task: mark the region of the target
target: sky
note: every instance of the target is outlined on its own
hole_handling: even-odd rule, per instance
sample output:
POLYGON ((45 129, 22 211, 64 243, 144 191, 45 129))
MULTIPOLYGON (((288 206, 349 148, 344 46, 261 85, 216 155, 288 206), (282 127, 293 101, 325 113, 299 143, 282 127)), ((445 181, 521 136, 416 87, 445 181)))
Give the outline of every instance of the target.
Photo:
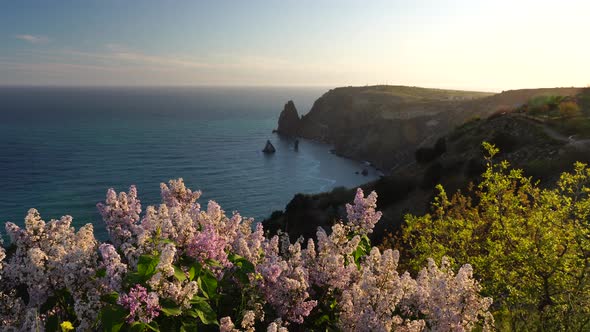
POLYGON ((105 86, 335 86, 390 84, 488 91, 528 88, 590 85, 590 18, 590 1, 499 0, 491 1, 465 0, 384 0, 303 0, 129 1, 112 0, 60 1, 0 1, 0 85, 105 86))

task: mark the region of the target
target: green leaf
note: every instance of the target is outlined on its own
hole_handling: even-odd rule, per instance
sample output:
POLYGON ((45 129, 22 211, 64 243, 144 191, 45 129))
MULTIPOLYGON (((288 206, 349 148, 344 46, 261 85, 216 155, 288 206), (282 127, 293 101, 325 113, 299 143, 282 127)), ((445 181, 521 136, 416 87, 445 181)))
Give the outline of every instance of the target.
POLYGON ((59 331, 59 320, 58 316, 54 314, 55 315, 48 316, 46 319, 45 325, 45 329, 47 332, 58 331, 59 331))
POLYGON ((216 312, 215 313, 208 302, 204 298, 198 297, 194 297, 192 301, 193 307, 197 314, 197 315, 204 324, 209 325, 213 324, 218 325, 216 312))
POLYGON ((193 318, 197 318, 198 317, 197 313, 195 309, 188 309, 190 310, 185 310, 184 314, 193 318))
POLYGON ((138 275, 143 277, 146 279, 152 276, 156 271, 156 267, 159 262, 159 257, 150 255, 141 255, 138 260, 137 271, 138 275))
POLYGON ((149 330, 157 332, 161 331, 160 330, 158 323, 154 321, 153 321, 148 324, 146 324, 146 326, 149 330))
POLYGON ((101 278, 106 276, 106 268, 101 268, 96 271, 96 277, 101 278))
POLYGON ((202 275, 197 279, 197 283, 203 294, 209 299, 216 297, 216 291, 218 284, 217 280, 213 273, 208 270, 203 270, 202 275))
POLYGON ((197 332, 198 330, 198 326, 194 321, 186 322, 188 321, 183 321, 181 326, 180 328, 180 332, 197 332))
POLYGON ((230 262, 231 262, 241 270, 245 273, 252 273, 256 270, 255 269, 254 265, 245 258, 241 256, 235 254, 231 254, 227 256, 230 262))
POLYGON ((111 304, 116 304, 117 300, 118 300, 119 294, 115 292, 110 292, 112 293, 105 294, 101 296, 101 300, 104 302, 111 304))
POLYGON ((118 306, 111 305, 107 305, 102 309, 101 314, 101 321, 103 328, 104 332, 116 332, 120 331, 125 322, 125 318, 126 318, 128 314, 122 307, 118 306))
POLYGON ((223 268, 223 265, 219 262, 215 260, 211 259, 208 259, 205 261, 206 265, 213 267, 223 268))
POLYGON ((201 273, 202 267, 198 262, 194 262, 191 266, 189 270, 189 280, 192 281, 194 280, 196 276, 197 276, 201 273))
POLYGON ((178 267, 175 264, 174 267, 174 275, 177 280, 181 282, 183 282, 185 279, 186 281, 186 276, 183 270, 178 267))
POLYGON ((146 324, 139 322, 133 322, 129 328, 129 331, 132 332, 141 332, 145 331, 146 327, 146 324))
POLYGON ((182 313, 182 309, 179 307, 162 307, 161 310, 166 316, 177 316, 181 314, 182 313))
POLYGON ((161 312, 162 312, 167 316, 179 316, 182 312, 182 310, 177 304, 170 300, 166 299, 160 301, 161 308, 161 312))

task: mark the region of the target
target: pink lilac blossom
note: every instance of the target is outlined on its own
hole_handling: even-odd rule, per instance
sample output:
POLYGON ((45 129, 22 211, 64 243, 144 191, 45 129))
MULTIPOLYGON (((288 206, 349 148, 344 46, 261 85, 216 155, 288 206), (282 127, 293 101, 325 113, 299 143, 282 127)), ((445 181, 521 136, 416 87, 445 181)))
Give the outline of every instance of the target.
POLYGON ((408 274, 400 278, 397 272, 397 264, 399 256, 396 251, 386 250, 382 255, 377 248, 373 248, 368 256, 363 262, 361 268, 362 272, 358 279, 349 287, 342 292, 340 325, 343 330, 358 331, 389 331, 398 329, 404 321, 394 313, 400 301, 407 295, 407 291, 413 288, 412 281, 408 274))
POLYGON ((316 285, 329 288, 330 290, 346 288, 352 279, 358 272, 352 256, 360 242, 360 238, 356 236, 349 240, 346 233, 345 227, 341 224, 337 224, 332 227, 332 233, 328 236, 322 228, 319 228, 316 234, 318 241, 318 250, 316 253, 315 244, 311 238, 304 253, 304 254, 309 271, 310 281, 316 285))
POLYGON ((348 224, 352 231, 359 235, 363 235, 372 233, 375 224, 378 222, 383 213, 375 211, 377 199, 377 194, 373 191, 365 198, 362 189, 358 188, 354 200, 354 204, 346 204, 346 208, 348 221, 348 224))
POLYGON ((196 258, 199 262, 204 263, 210 260, 218 261, 221 265, 226 266, 229 264, 228 257, 226 250, 227 246, 226 238, 217 233, 216 229, 211 224, 207 224, 201 232, 197 233, 189 245, 186 252, 188 256, 196 258))
POLYGON ((132 323, 138 321, 144 323, 149 323, 159 315, 160 307, 157 294, 153 292, 148 293, 146 289, 137 283, 128 293, 120 296, 117 303, 129 310, 129 314, 127 318, 127 323, 132 323))
POLYGON ((304 319, 308 316, 313 308, 317 305, 317 301, 310 298, 309 290, 310 288, 308 273, 301 258, 301 247, 299 242, 289 246, 286 260, 279 255, 279 241, 278 236, 274 236, 271 240, 264 248, 264 261, 258 265, 258 271, 263 278, 260 287, 264 295, 266 300, 277 312, 282 317, 290 321, 298 323, 303 323, 304 319))
POLYGON ((443 258, 440 269, 432 259, 428 259, 428 266, 421 271, 416 280, 416 291, 408 300, 409 304, 415 306, 417 310, 427 318, 426 320, 431 329, 439 331, 472 331, 478 323, 483 322, 484 330, 492 328, 493 318, 488 310, 492 303, 492 299, 479 296, 480 286, 472 277, 472 267, 468 264, 461 267, 456 275, 454 275, 447 258, 443 258))
MULTIPOLYGON (((68 216, 45 223, 35 209, 29 210, 23 230, 11 222, 5 225, 15 250, 6 261, 4 248, 0 250, 0 323, 21 330, 40 325, 46 314, 36 311, 48 297, 65 288, 72 294, 78 331, 93 330, 102 306, 101 295, 113 291, 121 293, 119 303, 130 311, 128 321, 148 322, 158 318, 160 300, 172 300, 183 310, 191 307, 191 300, 199 291, 197 282, 175 277, 175 266, 182 262, 181 257, 191 256, 204 263, 211 259, 221 262, 221 267, 211 268, 219 278, 234 268, 227 258, 230 253, 244 257, 254 265, 255 272, 248 275, 251 284, 235 283, 249 300, 235 317, 223 317, 219 322, 221 331, 237 331, 232 318, 246 331, 253 331, 256 323, 264 320, 266 307, 272 308, 268 331, 286 331, 289 324, 303 324, 320 302, 335 300, 339 327, 344 330, 359 331, 377 331, 468 330, 480 324, 487 330, 494 324, 488 309, 492 300, 481 297, 470 266, 463 266, 455 276, 444 260, 440 269, 432 261, 415 280, 407 272, 401 275, 397 273, 398 252, 390 250, 380 252, 374 247, 367 256, 355 259, 353 255, 361 243, 361 238, 371 233, 381 214, 375 210, 377 197, 374 192, 366 196, 359 188, 353 203, 347 206, 347 223, 336 223, 329 234, 320 228, 317 233, 317 242, 308 240, 306 249, 301 248, 302 238, 291 245, 288 236, 265 238, 263 226, 234 212, 229 218, 217 203, 210 201, 205 212, 196 201, 201 194, 186 188, 181 178, 161 185, 162 205, 147 207, 144 217, 140 219, 141 207, 135 187, 117 195, 112 189, 107 192, 106 202, 97 204, 114 244, 99 244, 94 238, 92 226, 87 224, 75 232, 68 216), (136 285, 126 294, 122 293, 122 282, 125 275, 136 270, 140 255, 160 256, 155 273, 144 285, 136 285), (27 305, 12 290, 23 284, 31 297, 27 305), (105 269, 105 277, 96 278, 99 269, 105 269)), ((179 266, 187 274, 188 268, 179 266)))
POLYGON ((175 180, 170 180, 168 184, 160 183, 162 201, 169 207, 179 207, 184 210, 193 209, 199 209, 200 207, 196 201, 202 196, 200 191, 193 192, 185 186, 182 178, 175 180))

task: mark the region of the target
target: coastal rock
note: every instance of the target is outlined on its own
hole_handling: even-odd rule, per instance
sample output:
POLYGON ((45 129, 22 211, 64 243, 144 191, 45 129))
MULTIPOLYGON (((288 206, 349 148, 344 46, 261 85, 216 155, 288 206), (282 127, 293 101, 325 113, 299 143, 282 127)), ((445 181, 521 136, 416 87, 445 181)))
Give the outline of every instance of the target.
POLYGON ((301 121, 293 101, 289 100, 285 105, 284 108, 279 117, 278 124, 277 132, 282 135, 289 136, 297 136, 301 125, 301 121))
POLYGON ((266 144, 262 152, 269 154, 275 153, 276 151, 275 147, 274 147, 270 141, 271 140, 267 140, 266 144))
POLYGON ((521 105, 534 97, 544 95, 567 96, 579 93, 580 88, 565 88, 522 90, 509 91, 497 94, 481 92, 433 89, 403 86, 366 86, 362 87, 344 87, 332 89, 316 100, 309 112, 300 118, 297 136, 334 145, 335 154, 356 160, 368 160, 372 165, 388 170, 413 163, 416 149, 423 146, 434 146, 438 138, 447 134, 456 127, 473 118, 485 118, 498 110, 521 105))

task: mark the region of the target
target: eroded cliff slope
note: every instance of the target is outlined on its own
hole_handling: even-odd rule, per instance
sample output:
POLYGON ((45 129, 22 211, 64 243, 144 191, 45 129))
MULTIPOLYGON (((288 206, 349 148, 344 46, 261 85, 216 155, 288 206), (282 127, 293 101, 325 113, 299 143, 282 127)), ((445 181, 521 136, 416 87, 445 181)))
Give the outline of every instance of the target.
POLYGON ((330 90, 317 100, 309 112, 297 122, 297 136, 321 141, 334 145, 336 153, 353 159, 370 161, 387 172, 413 161, 413 153, 418 147, 431 145, 455 127, 473 118, 484 118, 496 112, 515 108, 525 103, 533 97, 541 95, 556 95, 567 96, 576 94, 581 89, 573 88, 539 89, 506 91, 498 94, 482 92, 434 89, 401 86, 369 86, 365 87, 346 87, 330 90))

